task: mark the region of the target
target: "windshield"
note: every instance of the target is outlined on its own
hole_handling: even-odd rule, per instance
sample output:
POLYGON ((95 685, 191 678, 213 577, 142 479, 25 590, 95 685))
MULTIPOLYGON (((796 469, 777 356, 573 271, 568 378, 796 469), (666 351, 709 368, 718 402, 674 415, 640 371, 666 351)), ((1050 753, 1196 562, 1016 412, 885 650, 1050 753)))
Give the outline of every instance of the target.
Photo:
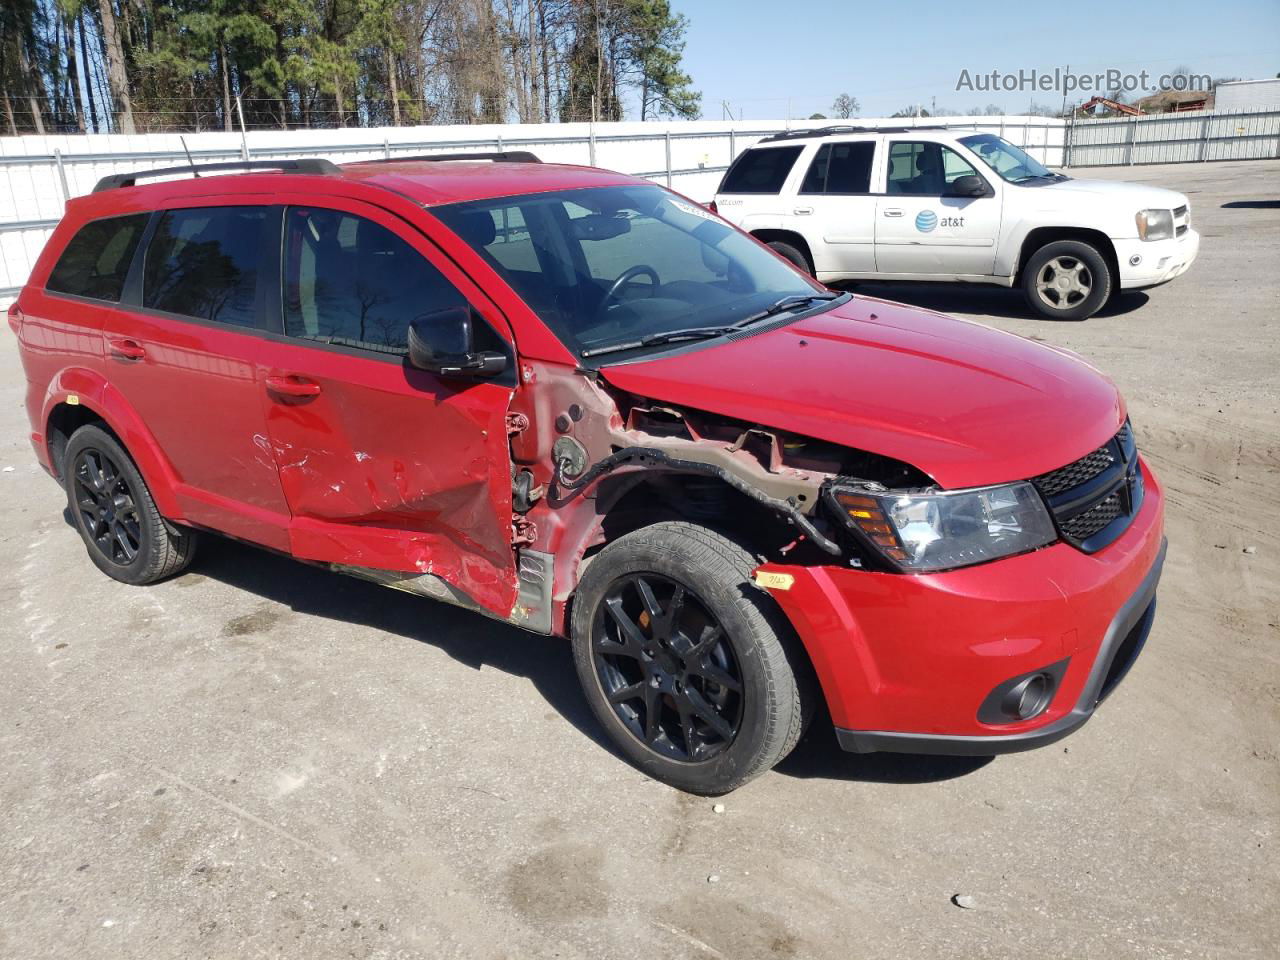
POLYGON ((1019 148, 994 134, 978 134, 961 138, 959 142, 968 147, 1004 180, 1014 183, 1037 179, 1059 179, 1057 175, 1019 148))
POLYGON ((683 331, 686 339, 713 336, 724 328, 834 297, 711 212, 656 185, 636 185, 560 191, 441 206, 430 211, 469 243, 509 284, 570 349, 582 357, 669 342, 683 331))

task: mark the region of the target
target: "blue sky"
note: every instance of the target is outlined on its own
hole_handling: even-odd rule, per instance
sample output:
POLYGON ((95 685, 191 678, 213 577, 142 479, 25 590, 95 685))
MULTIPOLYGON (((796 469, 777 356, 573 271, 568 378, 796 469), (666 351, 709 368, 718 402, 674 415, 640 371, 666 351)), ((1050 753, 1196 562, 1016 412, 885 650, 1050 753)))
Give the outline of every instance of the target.
MULTIPOLYGON (((749 119, 784 118, 790 96, 792 116, 828 113, 833 96, 846 91, 861 102, 863 116, 885 116, 916 101, 960 111, 993 102, 1011 114, 1025 111, 1032 94, 955 91, 960 72, 1048 70, 1070 64, 1072 72, 1096 72, 1112 68, 1135 73, 1145 68, 1156 78, 1182 65, 1213 76, 1273 77, 1280 72, 1280 0, 1220 0, 1216 1, 1152 0, 1096 2, 1092 0, 970 5, 919 0, 908 4, 866 4, 847 0, 672 0, 673 8, 689 17, 685 63, 703 97, 703 117, 719 120, 724 99, 749 119)), ((1062 93, 1034 93, 1035 101, 1061 107, 1062 93)))

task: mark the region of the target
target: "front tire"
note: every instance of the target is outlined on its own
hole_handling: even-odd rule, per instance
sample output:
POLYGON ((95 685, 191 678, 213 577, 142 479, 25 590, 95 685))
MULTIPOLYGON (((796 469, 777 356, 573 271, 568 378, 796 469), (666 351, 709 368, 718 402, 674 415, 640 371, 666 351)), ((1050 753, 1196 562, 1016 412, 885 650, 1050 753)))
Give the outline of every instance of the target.
POLYGON ((162 518, 142 476, 123 447, 106 430, 88 424, 75 431, 68 442, 62 462, 69 511, 93 563, 109 577, 131 585, 149 584, 181 572, 194 558, 196 532, 172 527, 162 518))
POLYGON ((1087 319, 1103 307, 1111 295, 1114 281, 1109 263, 1101 251, 1090 243, 1077 240, 1064 240, 1049 243, 1038 249, 1028 261, 1022 275, 1023 292, 1029 306, 1041 316, 1054 320, 1075 321, 1087 319))
POLYGON ((675 521, 654 524, 617 539, 593 558, 581 580, 573 604, 571 634, 576 669, 593 712, 625 756, 648 776, 697 795, 725 794, 774 766, 793 749, 803 730, 808 704, 805 664, 795 662, 787 624, 768 596, 750 581, 754 560, 741 546, 706 528, 675 521))

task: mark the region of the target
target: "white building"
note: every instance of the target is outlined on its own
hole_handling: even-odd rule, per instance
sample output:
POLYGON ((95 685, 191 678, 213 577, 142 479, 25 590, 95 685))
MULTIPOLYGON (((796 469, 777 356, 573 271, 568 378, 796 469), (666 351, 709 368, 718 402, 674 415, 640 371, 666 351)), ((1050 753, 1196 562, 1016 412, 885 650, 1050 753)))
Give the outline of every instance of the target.
POLYGON ((1214 109, 1219 112, 1232 112, 1246 110, 1280 110, 1280 78, 1270 79, 1237 81, 1218 84, 1214 90, 1215 98, 1214 109))

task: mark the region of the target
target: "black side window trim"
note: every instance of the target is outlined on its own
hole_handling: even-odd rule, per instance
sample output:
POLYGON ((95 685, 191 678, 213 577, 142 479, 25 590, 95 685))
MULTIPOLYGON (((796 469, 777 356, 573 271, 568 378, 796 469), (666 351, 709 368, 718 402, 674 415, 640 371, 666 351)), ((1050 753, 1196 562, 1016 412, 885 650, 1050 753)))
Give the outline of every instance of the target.
POLYGON ((134 256, 125 282, 120 305, 136 309, 142 309, 142 277, 146 255, 163 211, 152 211, 140 241, 134 252, 134 256))

